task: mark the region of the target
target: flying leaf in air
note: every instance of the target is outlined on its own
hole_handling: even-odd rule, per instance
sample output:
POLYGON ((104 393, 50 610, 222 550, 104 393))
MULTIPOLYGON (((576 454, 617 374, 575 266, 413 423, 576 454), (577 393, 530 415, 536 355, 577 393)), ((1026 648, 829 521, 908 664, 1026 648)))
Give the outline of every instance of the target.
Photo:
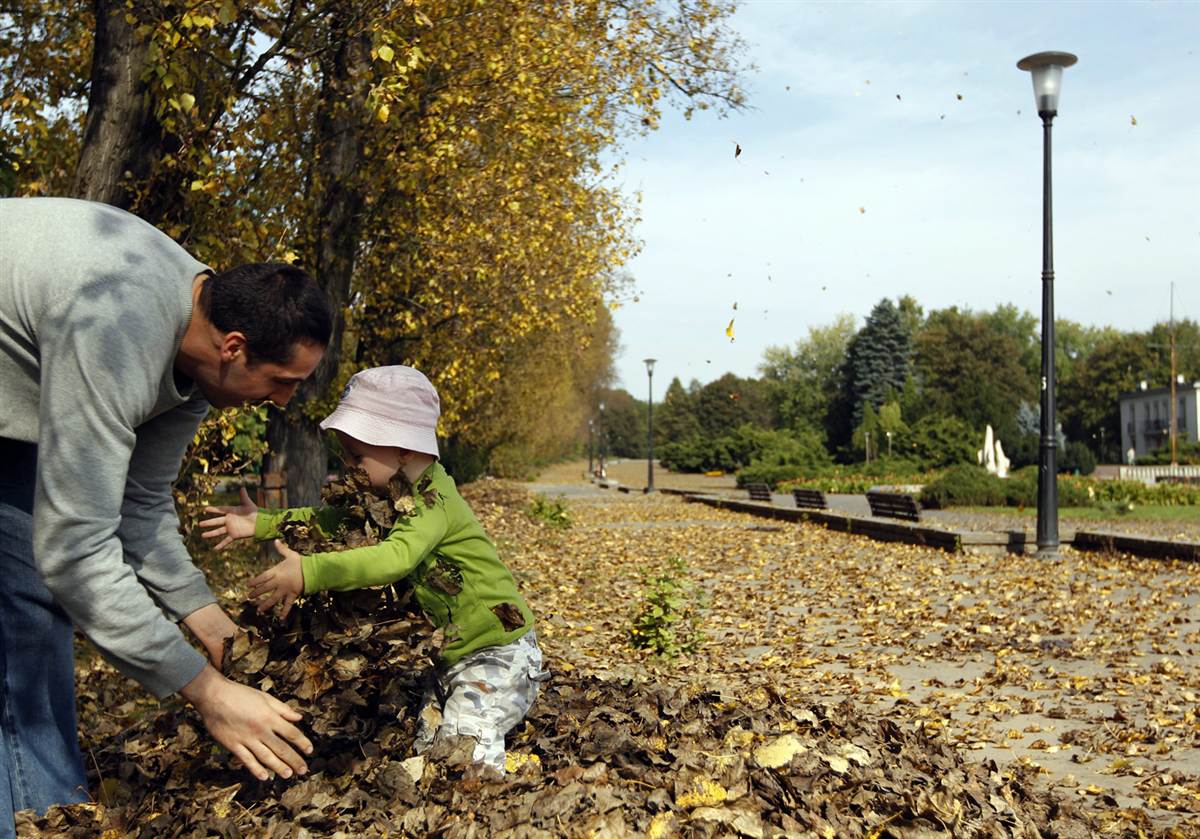
POLYGON ((734 338, 734 319, 731 319, 725 331, 726 336, 733 342, 734 338))

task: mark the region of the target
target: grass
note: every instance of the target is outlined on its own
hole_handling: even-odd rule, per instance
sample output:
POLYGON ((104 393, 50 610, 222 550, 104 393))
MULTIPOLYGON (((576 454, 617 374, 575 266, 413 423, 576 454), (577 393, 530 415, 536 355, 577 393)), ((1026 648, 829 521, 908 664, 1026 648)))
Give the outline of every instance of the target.
MULTIPOLYGON (((1120 519, 1137 520, 1170 521, 1200 523, 1200 507, 1188 506, 1136 505, 1132 511, 1118 515, 1109 510, 1093 507, 1059 507, 1059 517, 1088 520, 1116 520, 1120 519)), ((1032 506, 1023 509, 1001 506, 996 507, 970 507, 952 508, 958 511, 1031 517, 1036 517, 1037 512, 1036 507, 1032 506)))

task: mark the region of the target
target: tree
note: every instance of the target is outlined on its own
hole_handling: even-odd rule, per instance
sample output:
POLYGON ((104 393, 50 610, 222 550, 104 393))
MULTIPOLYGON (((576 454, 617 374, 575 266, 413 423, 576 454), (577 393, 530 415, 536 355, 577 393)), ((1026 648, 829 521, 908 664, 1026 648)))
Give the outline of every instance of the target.
POLYGON ((915 338, 914 362, 929 413, 959 417, 979 433, 990 423, 1003 439, 1013 437, 1016 409, 1022 400, 1034 400, 1038 391, 1021 361, 1022 349, 1016 338, 996 329, 986 317, 953 307, 929 313, 924 330, 915 338))
POLYGON ((695 402, 695 413, 702 432, 709 437, 723 436, 746 423, 764 429, 774 428, 774 418, 767 387, 760 380, 738 377, 730 372, 705 385, 700 391, 695 402))
POLYGON ((655 409, 655 433, 657 441, 666 442, 680 442, 703 434, 696 414, 695 399, 683 386, 678 377, 672 379, 661 402, 655 409))
MULTIPOLYGON (((1076 364, 1059 385, 1059 405, 1064 431, 1070 438, 1091 443, 1099 450, 1102 436, 1110 454, 1117 452, 1121 438, 1119 393, 1135 390, 1142 379, 1148 379, 1155 368, 1154 352, 1144 334, 1112 332, 1100 338, 1084 363, 1076 364)), ((1106 452, 1100 452, 1103 460, 1106 452)))
POLYGON ((797 341, 793 348, 771 346, 766 349, 759 369, 781 427, 797 431, 810 430, 825 434, 825 419, 836 397, 840 384, 839 375, 849 341, 855 333, 853 315, 842 314, 827 326, 810 327, 807 338, 797 341))
POLYGON ((216 267, 268 259, 295 260, 313 270, 345 318, 316 378, 287 413, 273 417, 270 434, 299 501, 311 499, 322 466, 314 424, 353 369, 369 364, 410 363, 427 371, 443 397, 442 433, 461 450, 490 451, 507 421, 493 409, 504 383, 543 334, 557 347, 572 347, 592 334, 600 303, 619 283, 619 268, 636 248, 630 229, 633 216, 604 174, 606 157, 622 138, 655 128, 668 102, 685 110, 740 108, 738 42, 725 23, 733 8, 725 2, 528 4, 511 0, 482 7, 457 0, 326 0, 201 0, 185 5, 97 0, 95 9, 80 0, 12 0, 0 29, 0 148, 16 175, 0 180, 5 191, 22 195, 69 192, 76 171, 80 193, 123 205, 159 226, 216 267))
POLYGON ((907 331, 899 310, 890 299, 885 298, 876 304, 863 327, 847 345, 846 366, 848 390, 850 395, 852 424, 856 427, 861 423, 867 404, 876 410, 893 394, 897 394, 902 390, 910 372, 911 350, 911 337, 907 331))

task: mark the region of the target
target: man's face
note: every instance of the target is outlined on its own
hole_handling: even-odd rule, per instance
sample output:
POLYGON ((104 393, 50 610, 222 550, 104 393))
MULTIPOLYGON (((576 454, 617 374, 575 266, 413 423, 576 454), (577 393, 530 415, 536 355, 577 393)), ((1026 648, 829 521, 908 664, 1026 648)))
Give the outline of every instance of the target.
POLYGON ((283 365, 270 362, 248 363, 244 345, 222 348, 221 361, 214 380, 196 382, 210 404, 218 408, 229 408, 268 400, 281 407, 286 405, 300 384, 311 375, 322 357, 325 347, 311 342, 296 342, 290 360, 283 365))

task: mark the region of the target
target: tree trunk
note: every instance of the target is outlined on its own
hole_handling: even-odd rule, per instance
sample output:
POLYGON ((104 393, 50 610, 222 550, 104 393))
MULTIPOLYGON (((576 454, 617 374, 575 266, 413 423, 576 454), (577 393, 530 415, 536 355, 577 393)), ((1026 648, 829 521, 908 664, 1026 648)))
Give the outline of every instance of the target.
POLYGON ((334 314, 334 327, 329 346, 315 372, 284 411, 273 411, 267 437, 271 452, 266 468, 286 474, 289 506, 317 504, 325 473, 326 459, 318 425, 303 414, 303 404, 326 393, 338 372, 351 284, 360 237, 363 190, 355 173, 362 154, 362 129, 367 116, 365 106, 369 85, 369 40, 351 3, 331 15, 319 112, 317 116, 317 143, 313 173, 314 189, 315 249, 312 270, 329 298, 334 314))
POLYGON ((126 19, 126 4, 117 0, 95 0, 96 27, 88 111, 73 191, 76 196, 129 209, 134 197, 129 185, 145 181, 162 151, 162 131, 153 113, 152 102, 142 76, 146 63, 148 42, 138 36, 126 19))

